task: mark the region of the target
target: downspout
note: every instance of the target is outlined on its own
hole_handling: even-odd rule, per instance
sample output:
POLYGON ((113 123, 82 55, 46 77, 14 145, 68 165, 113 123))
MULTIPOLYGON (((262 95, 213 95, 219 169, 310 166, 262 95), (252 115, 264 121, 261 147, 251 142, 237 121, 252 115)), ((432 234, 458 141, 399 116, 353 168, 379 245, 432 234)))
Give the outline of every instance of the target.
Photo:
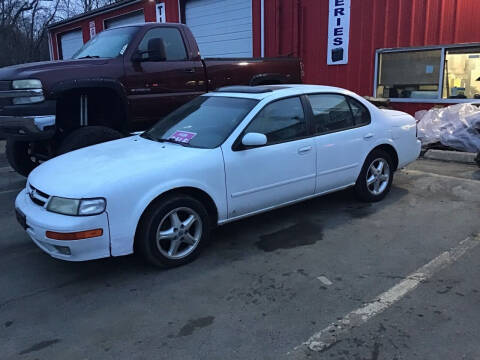
POLYGON ((261 57, 263 58, 265 55, 265 17, 264 0, 261 0, 261 57))

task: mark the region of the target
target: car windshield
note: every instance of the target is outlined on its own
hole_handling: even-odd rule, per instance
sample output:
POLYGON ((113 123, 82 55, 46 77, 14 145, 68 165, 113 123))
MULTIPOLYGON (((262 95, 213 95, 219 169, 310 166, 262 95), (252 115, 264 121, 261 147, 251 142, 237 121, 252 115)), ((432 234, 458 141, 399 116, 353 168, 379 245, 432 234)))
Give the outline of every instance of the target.
POLYGON ((134 25, 129 27, 123 27, 104 31, 98 34, 89 41, 73 55, 72 59, 91 58, 113 58, 123 54, 137 29, 134 25))
POLYGON ((188 146, 203 148, 214 148, 222 144, 234 129, 253 108, 259 102, 253 99, 209 96, 200 96, 179 108, 167 116, 152 128, 143 134, 143 137, 153 140, 163 142, 173 142, 188 146))

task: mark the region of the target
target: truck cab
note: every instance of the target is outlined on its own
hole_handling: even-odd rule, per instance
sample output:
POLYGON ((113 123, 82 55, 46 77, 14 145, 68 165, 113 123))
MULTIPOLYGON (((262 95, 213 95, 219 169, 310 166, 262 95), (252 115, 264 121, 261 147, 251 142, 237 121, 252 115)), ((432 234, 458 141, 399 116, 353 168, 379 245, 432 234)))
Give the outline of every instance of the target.
POLYGON ((195 39, 188 27, 182 24, 148 23, 120 27, 103 31, 89 41, 69 60, 44 62, 12 66, 0 69, 0 135, 7 138, 7 157, 11 166, 20 174, 27 175, 38 164, 54 156, 94 144, 119 138, 133 132, 145 130, 168 114, 193 98, 206 92, 225 85, 259 85, 301 82, 301 65, 299 60, 294 58, 238 58, 202 59, 195 39))

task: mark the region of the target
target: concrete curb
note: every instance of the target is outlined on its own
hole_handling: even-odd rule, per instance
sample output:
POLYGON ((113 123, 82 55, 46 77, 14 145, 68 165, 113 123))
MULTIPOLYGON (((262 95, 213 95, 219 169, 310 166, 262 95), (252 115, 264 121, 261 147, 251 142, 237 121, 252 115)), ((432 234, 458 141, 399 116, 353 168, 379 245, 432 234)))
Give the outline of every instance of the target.
POLYGON ((475 161, 476 154, 474 153, 462 152, 442 150, 437 150, 433 149, 431 150, 427 150, 423 156, 427 159, 446 161, 456 162, 470 164, 476 164, 475 161))

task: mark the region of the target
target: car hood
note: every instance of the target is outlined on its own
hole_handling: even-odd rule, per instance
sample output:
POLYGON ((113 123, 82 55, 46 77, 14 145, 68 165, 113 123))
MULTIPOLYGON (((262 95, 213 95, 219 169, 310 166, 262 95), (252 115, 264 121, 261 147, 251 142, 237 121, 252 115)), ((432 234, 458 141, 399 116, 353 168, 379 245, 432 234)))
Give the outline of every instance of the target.
POLYGON ((102 65, 108 63, 110 59, 79 59, 77 60, 70 60, 50 61, 30 63, 5 67, 0 69, 0 80, 11 80, 33 78, 37 78, 41 80, 46 74, 52 71, 61 71, 68 69, 83 67, 88 67, 94 65, 102 65))
POLYGON ((167 177, 178 176, 182 168, 187 167, 193 163, 197 164, 200 158, 207 152, 212 150, 185 147, 177 144, 156 142, 136 136, 126 138, 92 146, 71 152, 49 160, 33 170, 28 179, 29 184, 50 195, 71 198, 81 198, 106 196, 106 189, 113 188, 118 188, 121 183, 133 185, 140 178, 143 183, 146 178, 155 178, 157 182, 167 177))

